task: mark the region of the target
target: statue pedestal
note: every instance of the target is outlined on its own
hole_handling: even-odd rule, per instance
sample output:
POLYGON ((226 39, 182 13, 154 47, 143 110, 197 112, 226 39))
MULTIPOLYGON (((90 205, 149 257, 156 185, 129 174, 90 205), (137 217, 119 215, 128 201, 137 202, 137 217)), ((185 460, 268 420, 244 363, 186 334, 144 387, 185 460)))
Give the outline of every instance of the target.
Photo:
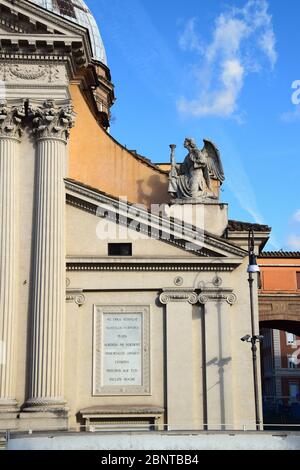
POLYGON ((176 199, 170 204, 165 207, 167 217, 172 217, 197 227, 200 229, 218 236, 222 236, 228 225, 228 204, 221 203, 212 199, 206 199, 205 202, 199 202, 199 198, 195 200, 191 199, 185 200, 176 199))

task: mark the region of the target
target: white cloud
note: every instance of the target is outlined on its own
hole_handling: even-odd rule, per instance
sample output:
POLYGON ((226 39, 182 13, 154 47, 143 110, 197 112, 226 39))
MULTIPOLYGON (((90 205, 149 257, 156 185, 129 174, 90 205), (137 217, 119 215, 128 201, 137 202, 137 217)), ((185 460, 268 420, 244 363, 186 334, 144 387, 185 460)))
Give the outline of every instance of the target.
POLYGON ((298 236, 294 234, 293 234, 289 236, 287 242, 289 246, 291 249, 300 250, 300 236, 298 236))
POLYGON ((272 69, 277 61, 277 55, 275 47, 276 41, 272 23, 272 16, 268 12, 268 0, 248 0, 243 7, 230 9, 217 17, 211 42, 203 44, 196 30, 196 18, 187 21, 185 28, 179 39, 179 45, 184 50, 195 51, 200 55, 201 59, 197 66, 196 74, 199 87, 197 95, 193 99, 181 98, 177 104, 179 112, 196 116, 213 115, 223 117, 235 116, 238 109, 238 99, 243 88, 246 75, 250 73, 261 71, 266 59, 272 69))
POLYGON ((192 18, 187 21, 185 28, 183 32, 179 38, 179 44, 180 48, 184 51, 196 51, 202 53, 203 53, 203 49, 201 45, 199 37, 196 31, 196 18, 192 18))
POLYGON ((272 67, 273 69, 275 65, 277 60, 277 55, 275 45, 276 45, 276 41, 274 32, 272 29, 268 29, 262 36, 259 41, 262 48, 264 50, 270 61, 272 67))
POLYGON ((178 103, 178 109, 182 112, 187 113, 189 112, 195 116, 204 115, 231 116, 236 110, 236 102, 243 84, 244 74, 244 69, 240 62, 232 59, 224 61, 222 65, 221 79, 224 86, 217 90, 211 90, 210 93, 204 93, 200 100, 199 98, 189 101, 183 98, 178 103))
POLYGON ((294 213, 293 218, 296 222, 300 222, 300 209, 298 210, 294 213))
POLYGON ((282 113, 280 117, 283 122, 289 123, 297 121, 300 119, 300 105, 296 105, 298 106, 295 106, 293 111, 289 111, 282 113))

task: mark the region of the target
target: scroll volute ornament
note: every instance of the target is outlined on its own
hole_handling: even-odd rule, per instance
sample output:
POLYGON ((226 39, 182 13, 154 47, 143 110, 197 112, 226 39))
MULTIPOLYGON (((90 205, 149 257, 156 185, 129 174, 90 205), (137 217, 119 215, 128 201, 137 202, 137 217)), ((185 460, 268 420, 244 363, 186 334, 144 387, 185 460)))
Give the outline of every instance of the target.
POLYGON ((19 106, 14 106, 8 105, 7 100, 0 100, 0 138, 10 138, 19 139, 21 136, 23 131, 22 130, 23 121, 26 114, 25 107, 24 103, 19 106))
POLYGON ((69 138, 70 130, 74 125, 75 119, 73 108, 70 103, 58 106, 51 100, 47 100, 40 106, 31 108, 32 121, 33 125, 33 132, 37 138, 52 138, 61 139, 65 141, 69 138))

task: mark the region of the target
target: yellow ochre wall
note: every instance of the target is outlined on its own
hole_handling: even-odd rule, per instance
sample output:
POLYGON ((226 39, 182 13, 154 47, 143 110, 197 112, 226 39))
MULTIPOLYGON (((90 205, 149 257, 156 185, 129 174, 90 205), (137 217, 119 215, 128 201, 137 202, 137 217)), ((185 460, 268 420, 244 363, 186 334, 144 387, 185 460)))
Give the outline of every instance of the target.
POLYGON ((143 204, 149 207, 152 204, 169 202, 168 187, 168 175, 159 169, 140 160, 119 144, 98 124, 81 91, 78 84, 71 84, 70 90, 76 115, 75 127, 71 130, 69 168, 68 177, 117 197, 126 196, 129 202, 143 204))

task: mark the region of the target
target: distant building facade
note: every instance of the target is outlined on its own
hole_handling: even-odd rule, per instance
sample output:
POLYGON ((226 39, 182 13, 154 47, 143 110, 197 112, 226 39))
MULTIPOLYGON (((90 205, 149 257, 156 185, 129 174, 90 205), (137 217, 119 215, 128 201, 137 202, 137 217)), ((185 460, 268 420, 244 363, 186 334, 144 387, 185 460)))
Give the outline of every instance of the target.
POLYGON ((300 402, 300 335, 299 331, 300 311, 300 252, 263 252, 259 260, 261 271, 261 288, 259 292, 259 300, 261 333, 265 338, 262 348, 262 374, 263 396, 266 403, 286 407, 290 409, 300 402))

